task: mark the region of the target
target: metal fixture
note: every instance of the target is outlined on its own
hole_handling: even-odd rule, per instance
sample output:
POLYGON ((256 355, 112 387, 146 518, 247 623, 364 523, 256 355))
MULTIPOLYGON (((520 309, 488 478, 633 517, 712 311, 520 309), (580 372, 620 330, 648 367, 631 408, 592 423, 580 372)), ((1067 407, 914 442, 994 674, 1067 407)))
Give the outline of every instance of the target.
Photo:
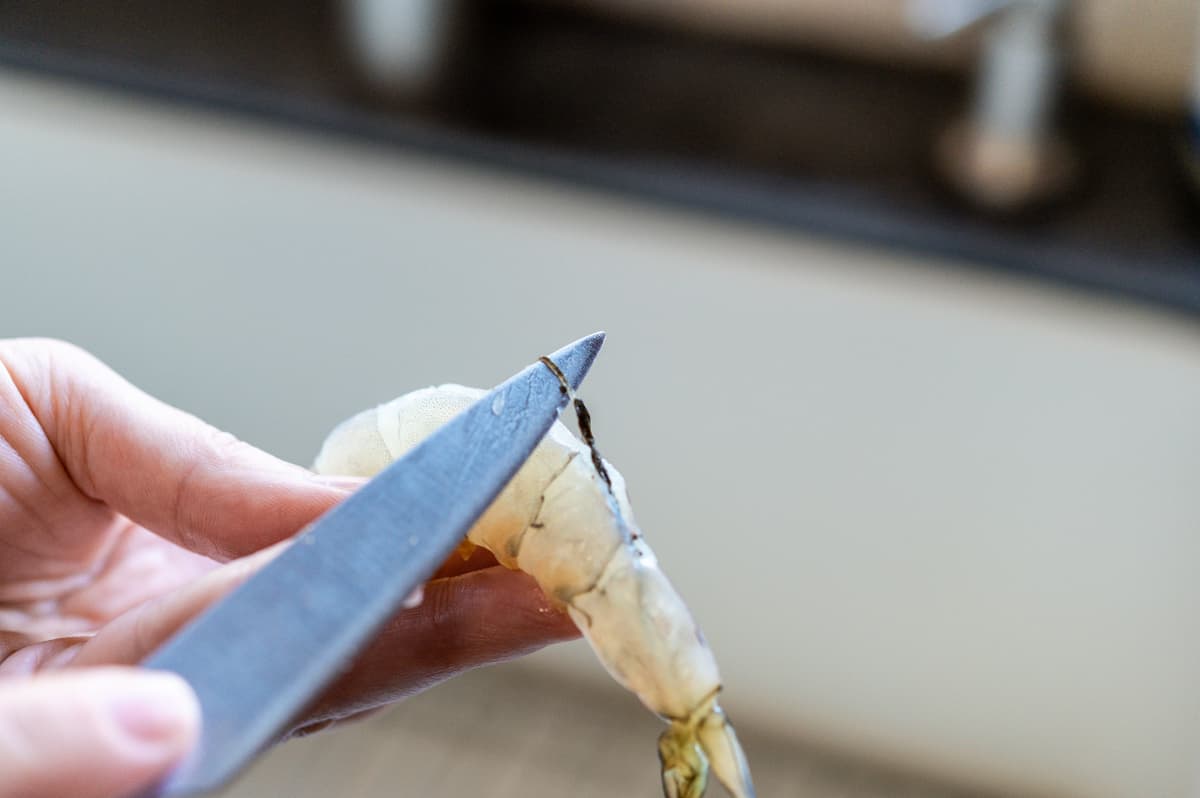
POLYGON ((1065 141, 1055 133, 1053 122, 1062 75, 1062 20, 1066 3, 1062 0, 913 0, 909 6, 910 25, 919 33, 933 40, 952 36, 982 21, 987 23, 974 103, 966 117, 953 124, 937 141, 935 157, 942 174, 957 192, 977 205, 992 211, 1017 211, 1059 195, 1070 186, 1076 170, 1075 158, 1065 141))
POLYGON ((435 89, 446 71, 460 9, 456 0, 345 0, 342 4, 343 32, 349 54, 366 84, 376 91, 396 99, 408 100, 421 98, 435 89))

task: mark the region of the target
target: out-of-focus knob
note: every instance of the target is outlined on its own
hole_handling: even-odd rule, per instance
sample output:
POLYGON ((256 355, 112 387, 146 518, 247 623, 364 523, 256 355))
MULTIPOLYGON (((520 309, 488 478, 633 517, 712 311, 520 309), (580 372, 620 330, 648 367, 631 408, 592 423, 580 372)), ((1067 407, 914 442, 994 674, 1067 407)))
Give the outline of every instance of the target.
POLYGON ((449 0, 344 0, 342 4, 343 26, 350 54, 365 81, 375 89, 400 98, 410 98, 424 95, 435 87, 447 64, 458 4, 449 0))
POLYGON ((909 20, 913 29, 931 38, 947 37, 979 22, 987 25, 973 109, 939 138, 934 154, 942 173, 959 193, 978 205, 997 211, 1015 211, 1063 192, 1070 184, 1075 171, 1075 159, 1064 141, 1055 134, 1053 122, 1061 76, 1063 42, 1060 31, 1065 4, 1062 0, 914 0, 909 6, 909 20))

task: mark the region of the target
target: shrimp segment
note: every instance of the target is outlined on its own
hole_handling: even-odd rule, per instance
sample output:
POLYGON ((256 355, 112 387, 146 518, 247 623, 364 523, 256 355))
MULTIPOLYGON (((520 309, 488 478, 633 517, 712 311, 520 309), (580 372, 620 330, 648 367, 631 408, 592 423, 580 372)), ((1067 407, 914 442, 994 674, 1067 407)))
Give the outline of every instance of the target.
MULTIPOLYGON (((754 798, 754 790, 746 761, 733 729, 716 701, 721 685, 715 660, 688 609, 661 570, 635 523, 623 477, 605 460, 606 479, 601 476, 588 447, 557 421, 526 463, 467 534, 468 543, 487 548, 502 565, 531 575, 549 598, 563 605, 611 676, 669 724, 658 743, 664 789, 667 798, 700 798, 705 791, 709 769, 735 798, 754 798)), ((318 474, 371 477, 484 395, 485 391, 453 385, 419 390, 348 419, 329 434, 313 467, 318 474)))

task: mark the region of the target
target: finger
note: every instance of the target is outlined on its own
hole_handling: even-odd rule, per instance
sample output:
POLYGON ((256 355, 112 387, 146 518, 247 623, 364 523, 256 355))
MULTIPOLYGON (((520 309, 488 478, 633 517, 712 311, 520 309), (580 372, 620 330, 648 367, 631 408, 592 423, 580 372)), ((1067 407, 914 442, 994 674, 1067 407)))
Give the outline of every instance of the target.
POLYGON ((196 739, 200 712, 189 686, 173 674, 110 668, 57 673, 0 681, 0 798, 120 798, 150 785, 184 755, 196 739))
MULTIPOLYGON (((244 582, 286 548, 292 541, 285 541, 253 554, 220 566, 178 589, 148 601, 113 619, 74 652, 71 665, 88 666, 112 664, 135 664, 142 661, 193 618, 244 582)), ((432 582, 421 591, 418 609, 439 594, 428 591, 442 580, 497 566, 494 557, 487 550, 478 547, 466 561, 457 554, 452 554, 435 575, 432 582)), ((540 599, 535 609, 543 606, 544 600, 539 589, 535 598, 540 599)))
POLYGON ((580 634, 568 616, 549 601, 533 579, 526 574, 499 566, 429 583, 422 606, 396 615, 375 639, 358 657, 347 675, 337 681, 305 715, 298 727, 340 719, 402 699, 471 669, 520 657, 554 643, 575 639, 580 634))
MULTIPOLYGON (((69 663, 73 667, 109 665, 134 665, 144 660, 192 619, 243 583, 281 552, 292 541, 286 541, 221 566, 178 589, 148 601, 113 619, 76 650, 69 663)), ((264 640, 269 639, 271 630, 263 629, 264 640)))
POLYGON ((370 709, 354 712, 340 717, 310 722, 301 720, 301 725, 290 732, 287 739, 295 739, 309 736, 370 718, 382 711, 385 707, 375 707, 370 709))
MULTIPOLYGON (((34 422, 43 430, 63 468, 85 496, 194 551, 224 560, 243 555, 288 537, 335 504, 347 492, 299 467, 286 463, 140 391, 86 352, 59 341, 0 341, 0 359, 34 422)), ((83 524, 77 534, 89 534, 83 524)))
MULTIPOLYGON (((338 682, 306 719, 316 723, 397 700, 470 668, 517 657, 547 645, 579 635, 571 620, 551 603, 529 575, 497 566, 428 583, 421 606, 398 613, 357 659, 349 675, 338 682)), ((188 621, 251 576, 290 543, 284 543, 221 567, 179 590, 138 607, 114 620, 76 649, 70 663, 71 667, 139 663, 188 621)), ((269 644, 272 629, 262 629, 263 639, 269 644)))

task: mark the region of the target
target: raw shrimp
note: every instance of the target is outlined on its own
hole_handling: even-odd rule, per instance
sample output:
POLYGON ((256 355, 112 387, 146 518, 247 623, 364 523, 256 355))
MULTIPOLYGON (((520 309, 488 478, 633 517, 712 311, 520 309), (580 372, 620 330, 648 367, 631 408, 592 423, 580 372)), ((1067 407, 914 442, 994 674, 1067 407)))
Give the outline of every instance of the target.
MULTIPOLYGON (((658 743, 664 789, 668 798, 698 798, 705 792, 709 767, 735 798, 753 798, 754 791, 747 763, 733 728, 716 701, 721 687, 715 659, 685 604, 664 575, 636 525, 621 474, 557 421, 527 462, 468 533, 468 542, 488 549, 502 565, 531 574, 548 597, 564 606, 610 674, 669 724, 658 743)), ((371 477, 481 397, 486 392, 453 384, 415 391, 344 421, 328 436, 314 465, 318 473, 371 477)), ((580 402, 580 429, 591 443, 590 423, 580 402)))

